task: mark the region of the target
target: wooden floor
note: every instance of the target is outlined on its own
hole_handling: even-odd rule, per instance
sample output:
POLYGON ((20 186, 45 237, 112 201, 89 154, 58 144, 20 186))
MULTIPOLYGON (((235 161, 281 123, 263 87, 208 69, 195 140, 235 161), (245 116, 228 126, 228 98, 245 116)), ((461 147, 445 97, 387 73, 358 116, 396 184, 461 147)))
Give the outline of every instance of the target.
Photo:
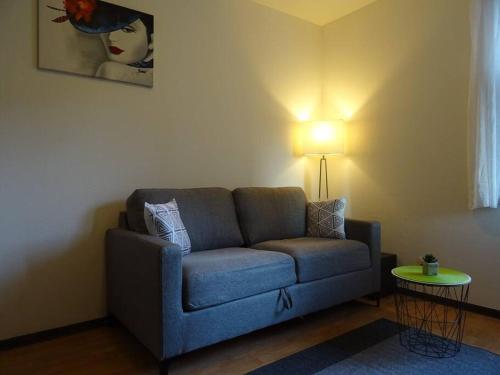
MULTIPOLYGON (((171 374, 241 374, 329 339, 380 318, 395 320, 393 299, 389 297, 382 300, 380 309, 363 302, 353 302, 311 315, 303 319, 297 319, 219 344, 184 355, 174 360, 171 367, 171 374)), ((0 352, 0 375, 21 374, 157 374, 157 364, 149 352, 121 327, 101 327, 87 331, 39 343, 0 352)), ((500 354, 500 320, 468 312, 464 343, 481 347, 500 354)))

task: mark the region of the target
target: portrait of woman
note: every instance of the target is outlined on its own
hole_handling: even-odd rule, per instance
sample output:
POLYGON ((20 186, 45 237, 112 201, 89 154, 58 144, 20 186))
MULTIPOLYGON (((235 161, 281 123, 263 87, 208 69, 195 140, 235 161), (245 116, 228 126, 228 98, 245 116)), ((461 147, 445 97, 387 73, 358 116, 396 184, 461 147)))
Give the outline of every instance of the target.
MULTIPOLYGON (((114 4, 98 0, 63 0, 63 7, 46 4, 47 8, 54 11, 65 12, 65 14, 54 18, 51 15, 51 22, 58 24, 68 23, 79 33, 99 41, 99 47, 94 45, 93 49, 100 48, 102 51, 95 51, 96 61, 93 61, 93 75, 98 78, 121 81, 148 86, 153 86, 154 51, 154 16, 114 4)), ((93 51, 86 51, 86 57, 93 51)), ((66 32, 62 28, 60 32, 66 32)), ((81 72, 74 73, 86 74, 81 72)))

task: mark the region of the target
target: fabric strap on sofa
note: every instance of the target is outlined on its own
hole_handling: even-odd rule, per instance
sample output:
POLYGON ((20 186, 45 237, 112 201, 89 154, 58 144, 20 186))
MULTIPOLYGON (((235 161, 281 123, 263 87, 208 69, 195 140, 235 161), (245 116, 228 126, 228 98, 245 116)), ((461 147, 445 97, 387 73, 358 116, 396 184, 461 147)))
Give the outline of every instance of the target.
POLYGON ((288 310, 290 310, 293 306, 293 302, 290 294, 286 288, 280 288, 279 296, 279 300, 283 302, 283 307, 288 310))

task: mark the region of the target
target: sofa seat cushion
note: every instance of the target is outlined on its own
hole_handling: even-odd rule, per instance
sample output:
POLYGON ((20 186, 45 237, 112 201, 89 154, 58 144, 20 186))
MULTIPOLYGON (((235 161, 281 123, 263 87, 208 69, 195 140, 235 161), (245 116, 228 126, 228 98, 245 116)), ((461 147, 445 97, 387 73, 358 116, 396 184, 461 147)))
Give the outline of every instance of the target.
POLYGON ((292 257, 281 252, 263 251, 244 248, 226 248, 214 250, 195 252, 183 257, 182 261, 183 281, 183 301, 184 309, 189 311, 201 309, 292 285, 296 283, 295 264, 292 257))
POLYGON ((361 242, 352 240, 343 240, 313 237, 298 237, 300 238, 266 241, 251 246, 256 249, 275 251, 282 252, 291 255, 295 260, 297 272, 297 277, 299 282, 306 282, 365 269, 371 266, 369 246, 361 242))

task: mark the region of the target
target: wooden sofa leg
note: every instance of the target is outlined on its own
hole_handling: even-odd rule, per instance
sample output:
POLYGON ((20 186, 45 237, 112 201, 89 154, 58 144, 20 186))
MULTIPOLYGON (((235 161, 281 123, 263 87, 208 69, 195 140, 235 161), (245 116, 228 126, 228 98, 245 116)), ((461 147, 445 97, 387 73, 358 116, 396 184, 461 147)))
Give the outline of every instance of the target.
POLYGON ((169 370, 170 360, 169 359, 165 359, 159 363, 159 375, 168 375, 169 370))

